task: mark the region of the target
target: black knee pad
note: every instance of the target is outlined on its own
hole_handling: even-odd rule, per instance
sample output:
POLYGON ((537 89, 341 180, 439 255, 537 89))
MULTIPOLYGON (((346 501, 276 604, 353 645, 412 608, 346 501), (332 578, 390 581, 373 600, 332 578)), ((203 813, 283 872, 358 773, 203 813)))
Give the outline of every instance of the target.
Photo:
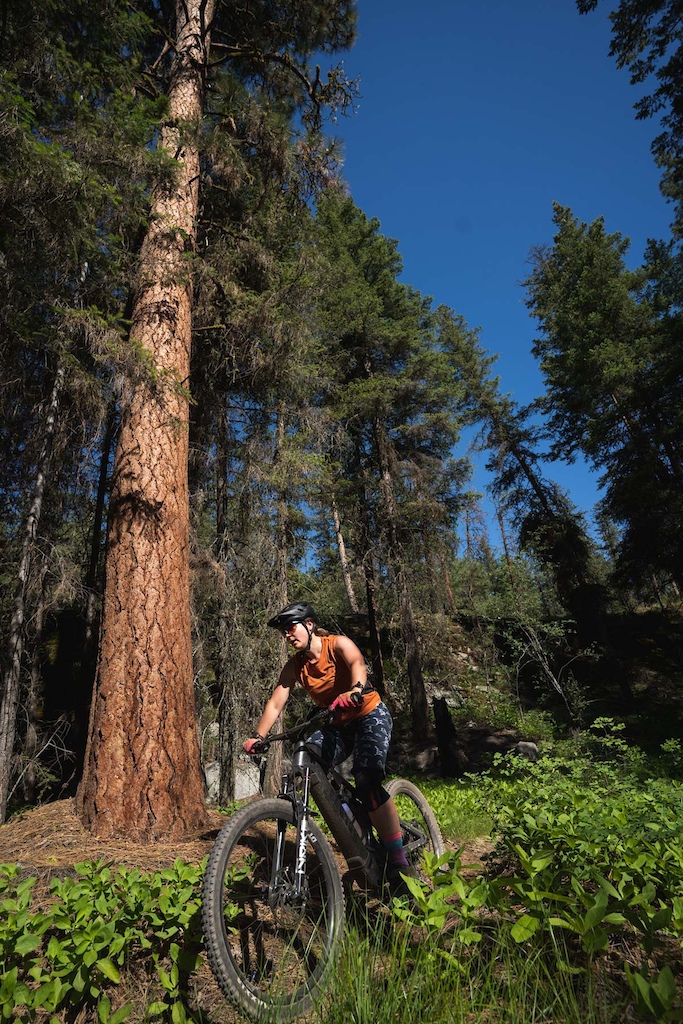
POLYGON ((382 774, 371 770, 361 770, 355 776, 357 796, 361 805, 366 812, 373 812, 387 802, 389 795, 382 785, 382 774))

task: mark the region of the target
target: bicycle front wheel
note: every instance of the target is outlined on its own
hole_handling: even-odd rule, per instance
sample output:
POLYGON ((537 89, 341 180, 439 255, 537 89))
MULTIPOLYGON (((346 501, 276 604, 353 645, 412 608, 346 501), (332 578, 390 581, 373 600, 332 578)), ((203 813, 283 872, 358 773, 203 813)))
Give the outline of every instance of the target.
POLYGON ((399 816, 402 832, 402 837, 407 859, 420 878, 425 879, 421 866, 422 854, 427 850, 440 857, 446 850, 439 826, 433 811, 424 795, 417 786, 404 779, 392 779, 386 785, 386 789, 394 800, 399 816))
POLYGON ((238 811, 222 829, 210 854, 204 878, 202 921, 208 959, 215 977, 224 994, 252 1016, 286 1021, 307 1011, 324 984, 336 956, 344 925, 344 899, 340 876, 329 843, 317 825, 309 819, 306 849, 306 881, 298 896, 295 885, 296 831, 293 808, 285 799, 259 800, 238 811))

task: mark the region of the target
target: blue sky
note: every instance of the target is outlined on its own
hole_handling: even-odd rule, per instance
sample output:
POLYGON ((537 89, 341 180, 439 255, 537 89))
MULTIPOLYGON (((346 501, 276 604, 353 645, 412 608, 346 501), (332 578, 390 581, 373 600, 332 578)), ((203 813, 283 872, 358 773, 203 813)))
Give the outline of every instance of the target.
MULTIPOLYGON (((339 121, 335 131, 344 139, 344 174, 356 203, 370 216, 380 218, 382 233, 397 239, 404 263, 403 280, 462 314, 471 327, 480 327, 483 347, 499 355, 497 368, 502 388, 523 405, 541 393, 541 378, 531 351, 536 324, 528 315, 520 283, 529 271, 527 260, 531 246, 552 242, 552 201, 567 205, 584 222, 603 215, 608 231, 619 231, 633 239, 629 263, 639 265, 648 237, 667 237, 672 212, 658 192, 659 175, 650 153, 650 143, 658 129, 656 122, 637 122, 632 107, 639 94, 609 56, 610 29, 607 14, 616 5, 608 0, 596 13, 580 17, 572 0, 426 0, 421 5, 403 0, 358 0, 359 40, 344 62, 349 77, 359 76, 361 94, 356 115, 339 121)), ((579 508, 590 512, 596 498, 596 478, 583 466, 550 465, 546 474, 566 487, 579 508)), ((474 486, 484 489, 486 478, 477 470, 474 486)))

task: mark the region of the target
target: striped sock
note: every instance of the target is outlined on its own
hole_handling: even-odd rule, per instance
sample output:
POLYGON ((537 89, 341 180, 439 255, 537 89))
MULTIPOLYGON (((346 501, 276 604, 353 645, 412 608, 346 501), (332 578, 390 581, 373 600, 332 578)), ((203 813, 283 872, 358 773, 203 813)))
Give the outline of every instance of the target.
POLYGON ((383 845, 387 853, 388 862, 392 867, 407 868, 408 863, 403 846, 401 831, 397 833, 382 838, 383 845))

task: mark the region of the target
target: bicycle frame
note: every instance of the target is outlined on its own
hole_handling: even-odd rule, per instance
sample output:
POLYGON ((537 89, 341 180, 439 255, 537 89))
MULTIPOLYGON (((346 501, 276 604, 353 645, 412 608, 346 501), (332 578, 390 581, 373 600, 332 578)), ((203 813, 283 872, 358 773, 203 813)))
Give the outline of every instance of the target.
POLYGON ((283 879, 284 837, 285 829, 283 825, 279 826, 276 841, 275 853, 269 890, 269 905, 273 907, 279 903, 283 896, 286 902, 299 898, 306 889, 306 845, 308 834, 308 807, 310 787, 310 774, 307 769, 302 773, 303 787, 303 795, 299 798, 294 781, 294 774, 283 776, 283 788, 278 797, 291 800, 295 810, 297 829, 294 885, 293 889, 285 884, 283 879))
MULTIPOLYGON (((278 799, 266 797, 245 803, 223 826, 209 855, 203 884, 202 923, 208 959, 221 990, 254 1019, 292 1019, 308 1011, 327 982, 337 957, 345 923, 346 896, 351 897, 349 881, 382 900, 387 892, 397 896, 394 873, 351 784, 337 772, 325 770, 319 746, 305 742, 324 718, 318 717, 249 747, 256 754, 265 753, 272 741, 292 741, 292 768, 284 774, 278 799), (336 843, 329 840, 321 825, 326 823, 336 843), (349 870, 340 865, 342 854, 349 870)), ((415 857, 426 845, 441 855, 445 849, 438 824, 424 795, 407 779, 391 779, 385 786, 392 797, 404 799, 400 805, 411 822, 400 822, 410 852, 410 868, 420 870, 415 857)))
MULTIPOLYGON (((343 811, 340 797, 313 748, 309 747, 303 740, 294 746, 291 771, 283 776, 282 788, 278 798, 290 800, 294 808, 297 828, 296 848, 297 852, 294 884, 291 893, 292 898, 299 898, 305 889, 306 871, 305 857, 308 834, 309 800, 312 795, 342 854, 352 875, 366 888, 381 889, 384 877, 384 865, 383 852, 371 834, 359 835, 343 811), (296 784, 297 778, 301 780, 300 792, 296 784)), ((282 848, 278 841, 274 860, 271 890, 275 901, 281 884, 282 864, 282 848)), ((332 776, 352 793, 354 788, 336 773, 331 772, 332 776)))
MULTIPOLYGON (((296 826, 296 857, 295 876, 288 885, 284 883, 282 837, 278 835, 269 890, 269 901, 273 906, 283 899, 288 902, 306 894, 306 849, 308 837, 309 799, 313 797, 323 819, 329 828, 346 862, 352 878, 364 889, 379 892, 383 887, 386 866, 383 848, 375 839, 371 827, 359 834, 343 810, 340 793, 346 792, 353 798, 355 791, 353 785, 332 769, 325 769, 316 747, 308 744, 302 737, 318 723, 329 719, 327 712, 321 712, 308 721, 282 733, 271 736, 261 745, 264 752, 272 742, 294 739, 291 770, 283 776, 281 790, 277 797, 290 801, 294 809, 296 826), (301 786, 297 787, 297 779, 301 779, 301 786)), ((407 851, 413 851, 425 845, 426 837, 420 829, 402 820, 402 829, 412 837, 407 851)))

